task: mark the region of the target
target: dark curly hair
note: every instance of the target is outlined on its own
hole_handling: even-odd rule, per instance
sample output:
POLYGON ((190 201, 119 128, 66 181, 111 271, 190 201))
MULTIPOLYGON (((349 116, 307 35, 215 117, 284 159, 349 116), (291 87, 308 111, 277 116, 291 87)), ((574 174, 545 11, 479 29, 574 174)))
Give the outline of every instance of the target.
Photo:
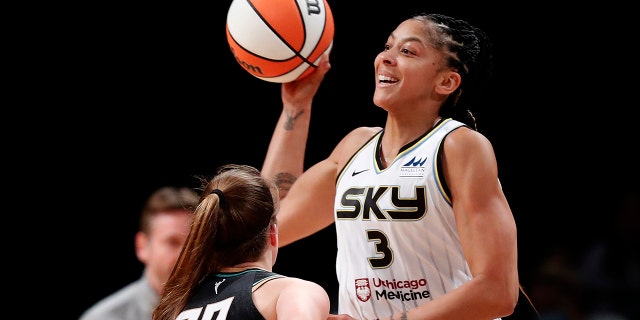
POLYGON ((471 111, 472 102, 480 101, 486 92, 493 72, 492 51, 492 44, 486 33, 465 21, 440 14, 431 14, 421 13, 412 16, 411 19, 424 21, 431 45, 435 48, 446 54, 448 66, 456 69, 462 79, 461 86, 445 102, 440 111, 440 116, 444 117, 453 118, 462 122, 477 130, 476 120, 471 111))

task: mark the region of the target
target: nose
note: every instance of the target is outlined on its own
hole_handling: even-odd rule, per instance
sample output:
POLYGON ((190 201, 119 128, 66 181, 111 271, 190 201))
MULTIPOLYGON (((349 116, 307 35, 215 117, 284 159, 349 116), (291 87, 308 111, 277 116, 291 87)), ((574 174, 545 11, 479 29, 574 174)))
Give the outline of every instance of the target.
POLYGON ((395 64, 395 57, 388 51, 383 51, 381 54, 382 61, 384 64, 388 64, 390 65, 395 64))
POLYGON ((389 53, 389 51, 381 51, 376 58, 377 62, 387 65, 393 65, 395 64, 395 60, 392 54, 389 53))

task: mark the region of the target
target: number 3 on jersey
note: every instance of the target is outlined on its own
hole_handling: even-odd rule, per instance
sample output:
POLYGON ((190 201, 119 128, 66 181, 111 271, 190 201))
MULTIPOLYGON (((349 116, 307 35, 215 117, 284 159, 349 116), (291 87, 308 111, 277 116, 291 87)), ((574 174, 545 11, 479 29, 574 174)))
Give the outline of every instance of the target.
POLYGON ((378 230, 367 230, 367 237, 369 242, 375 242, 376 252, 381 256, 377 257, 368 258, 369 263, 373 269, 376 269, 389 267, 393 260, 393 253, 389 245, 388 239, 384 233, 378 230))

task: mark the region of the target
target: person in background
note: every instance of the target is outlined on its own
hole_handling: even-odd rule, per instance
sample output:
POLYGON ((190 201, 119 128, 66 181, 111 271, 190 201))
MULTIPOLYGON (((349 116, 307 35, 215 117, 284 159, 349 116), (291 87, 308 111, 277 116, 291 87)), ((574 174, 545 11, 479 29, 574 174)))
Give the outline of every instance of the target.
POLYGON ((272 272, 272 268, 276 261, 279 241, 276 215, 279 195, 275 185, 262 177, 260 171, 252 166, 229 164, 219 168, 214 177, 208 181, 204 180, 202 197, 195 211, 194 219, 188 237, 162 293, 161 300, 153 314, 153 320, 209 320, 213 319, 242 320, 284 320, 288 319, 303 320, 326 320, 330 313, 330 302, 328 294, 320 285, 300 278, 288 277, 272 272))
POLYGON ((484 32, 462 20, 439 14, 419 14, 402 21, 391 33, 373 63, 375 84, 373 103, 388 112, 384 127, 362 127, 354 129, 339 142, 328 157, 303 172, 305 150, 310 122, 312 100, 330 66, 327 53, 314 72, 305 78, 281 85, 283 109, 273 133, 261 172, 266 178, 273 179, 283 190, 279 215, 280 244, 284 246, 335 224, 337 244, 336 268, 339 285, 338 315, 332 315, 332 319, 495 319, 513 314, 519 297, 519 285, 516 223, 499 180, 497 162, 491 142, 478 131, 471 109, 480 107, 485 87, 489 82, 492 66, 491 43, 484 32))
POLYGON ((160 293, 169 276, 187 236, 194 209, 198 202, 199 196, 194 190, 186 187, 165 186, 154 191, 144 205, 140 216, 139 229, 134 238, 136 256, 144 265, 143 273, 140 278, 99 301, 88 309, 80 316, 80 320, 150 320, 154 309, 159 301, 160 293))

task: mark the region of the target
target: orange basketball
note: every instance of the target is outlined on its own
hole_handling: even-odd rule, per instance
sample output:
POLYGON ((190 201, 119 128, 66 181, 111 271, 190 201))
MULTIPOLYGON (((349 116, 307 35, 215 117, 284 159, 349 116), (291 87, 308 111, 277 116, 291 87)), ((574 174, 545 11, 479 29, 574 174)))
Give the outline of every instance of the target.
POLYGON ((227 13, 226 32, 228 44, 238 64, 245 70, 255 77, 269 82, 284 83, 305 77, 316 68, 322 54, 330 51, 333 43, 334 29, 334 22, 331 10, 326 0, 233 0, 227 13))

